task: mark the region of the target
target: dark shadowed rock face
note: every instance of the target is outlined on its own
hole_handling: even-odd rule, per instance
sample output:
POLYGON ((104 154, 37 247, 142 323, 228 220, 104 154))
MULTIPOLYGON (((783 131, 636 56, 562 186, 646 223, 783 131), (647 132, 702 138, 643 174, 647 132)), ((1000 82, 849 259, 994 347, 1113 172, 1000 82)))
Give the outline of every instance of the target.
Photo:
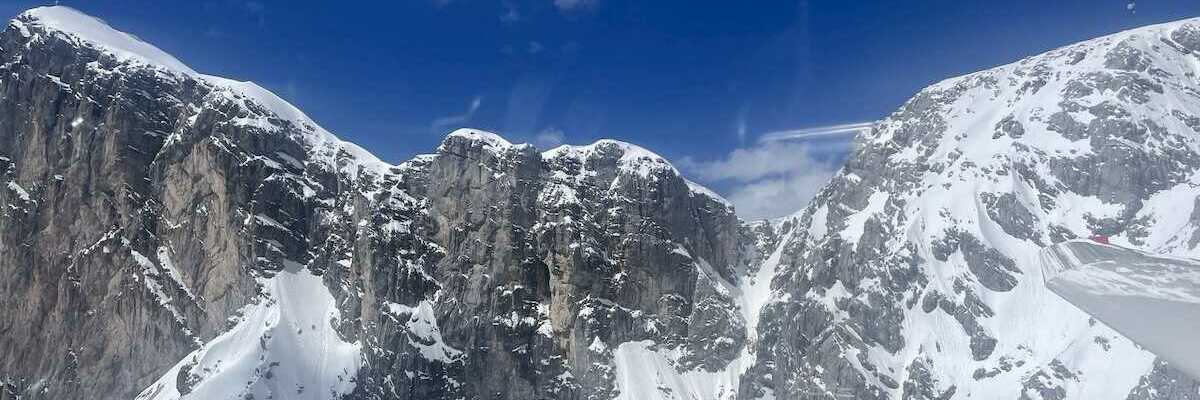
POLYGON ((655 349, 673 354, 679 371, 726 371, 743 352, 747 328, 737 300, 739 280, 771 250, 760 244, 774 231, 741 227, 729 204, 686 180, 664 159, 631 144, 608 141, 541 152, 482 131, 461 130, 449 135, 436 152, 393 166, 333 137, 282 100, 254 85, 196 74, 167 55, 117 51, 139 44, 98 42, 63 25, 68 19, 108 27, 68 9, 50 8, 23 14, 0 34, 0 274, 6 278, 0 286, 0 399, 181 398, 402 398, 606 399, 618 394, 614 356, 624 342, 652 343, 655 349))

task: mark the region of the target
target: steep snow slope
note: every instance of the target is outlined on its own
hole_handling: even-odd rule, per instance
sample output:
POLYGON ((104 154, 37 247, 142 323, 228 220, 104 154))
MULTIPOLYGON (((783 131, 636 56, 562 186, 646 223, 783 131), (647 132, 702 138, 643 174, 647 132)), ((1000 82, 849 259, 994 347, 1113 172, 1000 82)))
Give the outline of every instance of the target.
POLYGON ((784 256, 773 284, 775 294, 760 319, 758 361, 744 394, 774 392, 779 398, 1034 398, 1063 399, 1195 398, 1198 387, 1154 363, 1154 356, 1046 290, 1038 256, 1040 247, 1099 232, 1123 245, 1172 255, 1200 255, 1200 211, 1195 208, 1200 190, 1200 86, 1197 81, 1200 70, 1200 20, 1187 20, 1128 31, 1053 50, 1015 63, 937 83, 921 91, 896 112, 859 137, 855 152, 842 170, 799 217, 804 228, 785 238, 784 256))
POLYGON ((44 32, 54 32, 64 34, 110 53, 121 61, 137 63, 157 67, 169 72, 197 75, 192 69, 169 54, 129 34, 115 30, 103 21, 68 7, 56 6, 34 8, 23 13, 10 23, 27 36, 34 34, 27 27, 39 28, 44 32))
POLYGON ((1196 339, 1196 332, 1200 332, 1200 262, 1189 259, 1159 256, 1115 246, 1087 241, 1069 241, 1046 248, 1042 253, 1042 267, 1050 289, 1088 313, 1098 318, 1194 377, 1200 377, 1200 344, 1196 339))
POLYGON ((320 278, 298 264, 260 282, 264 290, 258 302, 247 307, 233 328, 208 342, 164 373, 160 379, 136 397, 145 400, 166 400, 183 398, 176 387, 181 378, 190 389, 188 399, 249 398, 324 399, 351 392, 359 365, 359 344, 345 342, 333 328, 340 319, 340 313, 320 278))

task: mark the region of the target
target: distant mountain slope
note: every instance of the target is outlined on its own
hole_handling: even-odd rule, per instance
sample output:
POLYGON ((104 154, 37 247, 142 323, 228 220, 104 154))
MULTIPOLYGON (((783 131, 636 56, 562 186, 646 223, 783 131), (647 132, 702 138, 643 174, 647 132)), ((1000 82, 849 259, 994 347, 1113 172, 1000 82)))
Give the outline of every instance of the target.
POLYGON ((1190 399, 1199 397, 1196 382, 1180 377, 1150 354, 1045 289, 1037 255, 1042 246, 1100 233, 1123 245, 1174 255, 1200 255, 1200 175, 1200 77, 1200 20, 1187 20, 1128 31, 1068 46, 993 69, 943 81, 921 91, 897 111, 857 139, 857 148, 843 169, 798 217, 802 228, 785 237, 772 299, 761 317, 755 375, 743 380, 743 397, 757 393, 792 399, 862 398, 867 399, 1016 398, 1045 399, 1190 399))

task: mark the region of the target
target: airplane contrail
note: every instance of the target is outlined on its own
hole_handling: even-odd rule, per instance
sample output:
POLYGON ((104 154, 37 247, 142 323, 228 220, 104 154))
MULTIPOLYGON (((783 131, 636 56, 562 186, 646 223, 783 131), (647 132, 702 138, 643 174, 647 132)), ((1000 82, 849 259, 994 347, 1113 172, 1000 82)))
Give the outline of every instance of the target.
POLYGON ((759 138, 759 142, 767 142, 785 140, 802 140, 814 138, 852 134, 869 129, 876 123, 872 121, 870 122, 861 122, 797 129, 768 132, 759 138))

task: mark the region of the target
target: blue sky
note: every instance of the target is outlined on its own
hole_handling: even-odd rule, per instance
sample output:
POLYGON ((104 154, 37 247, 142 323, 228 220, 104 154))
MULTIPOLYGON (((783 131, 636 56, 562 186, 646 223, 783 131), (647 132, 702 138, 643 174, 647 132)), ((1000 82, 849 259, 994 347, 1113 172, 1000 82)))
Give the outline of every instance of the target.
MULTIPOLYGON (((775 171, 762 175, 721 172, 751 157, 782 157, 799 151, 789 166, 828 175, 844 153, 846 136, 764 149, 756 140, 770 132, 876 120, 886 115, 922 87, 942 79, 1006 63, 1065 44, 1137 26, 1200 15, 1200 5, 1193 0, 1142 0, 1131 13, 1125 0, 986 1, 793 1, 717 2, 592 0, 427 0, 346 3, 255 0, 170 1, 126 0, 118 1, 62 1, 160 47, 201 72, 257 82, 299 106, 326 128, 392 162, 433 150, 447 131, 462 125, 495 131, 515 141, 535 142, 543 147, 560 142, 585 144, 603 136, 638 143, 674 161, 742 206, 738 192, 753 189, 752 185, 804 171, 775 171)), ((805 194, 795 190, 750 201, 782 203, 790 210, 801 208, 805 194)), ((0 11, 9 15, 46 2, 3 1, 0 11)), ((783 209, 748 212, 754 216, 780 215, 783 209)))

